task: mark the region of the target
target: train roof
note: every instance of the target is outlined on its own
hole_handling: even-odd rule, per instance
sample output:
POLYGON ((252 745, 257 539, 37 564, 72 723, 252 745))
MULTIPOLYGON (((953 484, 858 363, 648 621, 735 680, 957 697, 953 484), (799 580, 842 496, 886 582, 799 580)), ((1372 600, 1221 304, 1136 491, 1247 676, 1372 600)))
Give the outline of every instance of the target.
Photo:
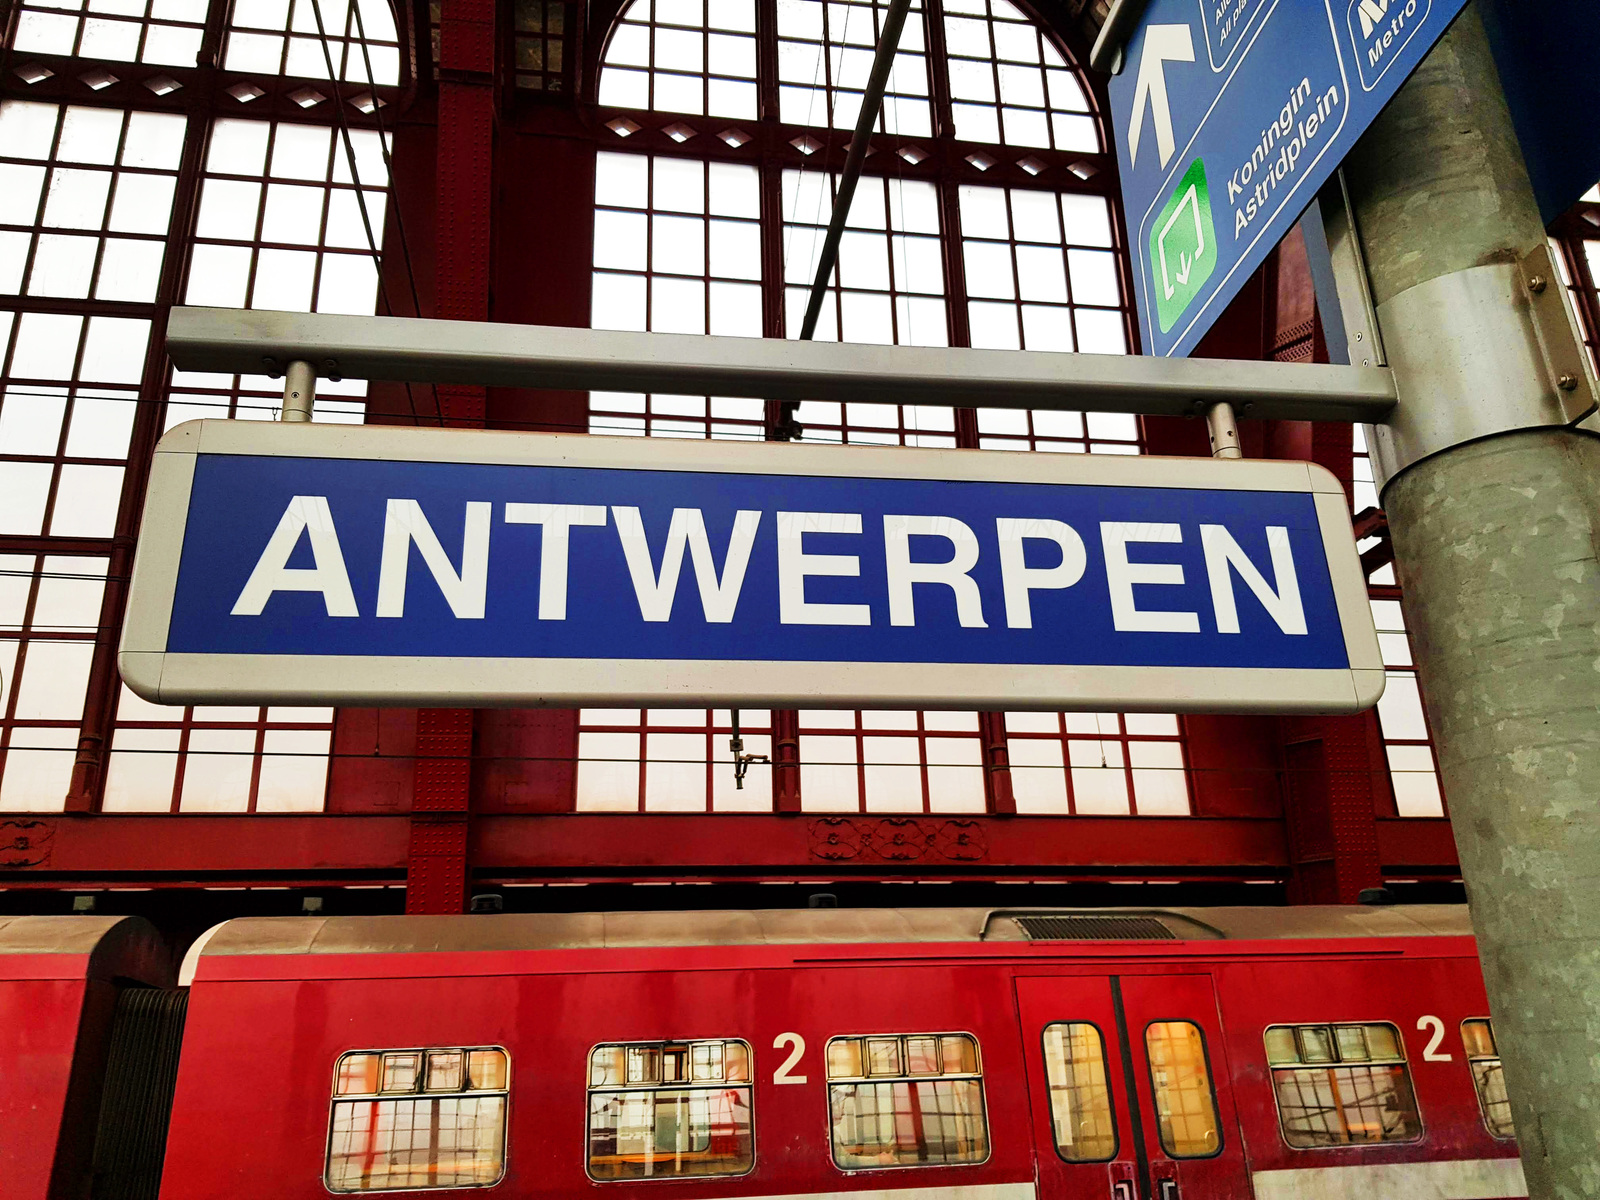
MULTIPOLYGON (((9 956, 74 956, 82 963, 69 971, 72 977, 102 979, 124 978, 155 986, 169 986, 173 978, 172 955, 155 927, 141 917, 76 914, 0 916, 0 974, 10 975, 13 969, 5 965, 6 958, 13 963, 22 961, 9 956)), ((67 969, 45 967, 46 972, 67 969)))
POLYGON ((191 977, 197 955, 330 954, 763 945, 1211 939, 1228 940, 1472 936, 1466 905, 1188 908, 1024 909, 951 908, 621 912, 556 914, 482 914, 451 916, 322 916, 233 919, 214 928, 192 948, 183 975, 191 977))

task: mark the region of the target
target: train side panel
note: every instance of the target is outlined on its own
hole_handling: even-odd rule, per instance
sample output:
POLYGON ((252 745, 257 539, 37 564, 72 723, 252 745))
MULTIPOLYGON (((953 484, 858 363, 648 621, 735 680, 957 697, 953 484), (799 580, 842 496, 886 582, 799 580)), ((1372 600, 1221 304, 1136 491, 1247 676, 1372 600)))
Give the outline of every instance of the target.
POLYGON ((80 1022, 89 985, 85 979, 0 979, 0 1062, 7 1064, 0 1076, 0 1175, 6 1196, 42 1200, 49 1192, 67 1108, 79 1038, 80 1022))
MULTIPOLYGON (((323 1175, 335 1063, 346 1051, 431 1046, 503 1046, 510 1054, 509 1152, 500 1194, 567 1197, 658 1189, 659 1184, 594 1183, 586 1171, 589 1055, 599 1043, 677 1039, 744 1039, 752 1049, 755 1167, 743 1176, 674 1181, 671 1194, 686 1199, 960 1186, 990 1187, 972 1200, 1016 1200, 1032 1194, 1033 1171, 1026 1092, 1007 967, 954 962, 912 967, 856 966, 614 973, 627 951, 603 959, 612 969, 557 975, 428 975, 427 955, 417 955, 414 978, 207 981, 203 976, 193 985, 161 1194, 164 1200, 199 1200, 234 1194, 271 1194, 278 1200, 325 1198, 323 1175), (982 1164, 844 1171, 831 1162, 825 1053, 828 1038, 842 1034, 971 1032, 980 1043, 990 1149, 982 1164)), ((341 966, 324 958, 314 964, 319 974, 339 973, 341 966)))
POLYGON ((1414 1195, 1469 1195, 1486 1200, 1527 1196, 1514 1141, 1492 1138, 1485 1126, 1461 1034, 1462 1021, 1489 1016, 1480 968, 1467 941, 1459 954, 1443 954, 1422 943, 1407 947, 1416 955, 1329 959, 1320 954, 1218 964, 1216 975, 1243 1130, 1251 1148, 1253 1183, 1259 1200, 1274 1200, 1305 1194, 1314 1184, 1317 1196, 1414 1195), (1392 1024, 1401 1040, 1423 1130, 1420 1139, 1334 1147, 1292 1148, 1282 1129, 1265 1043, 1267 1028, 1367 1022, 1392 1024))
POLYGON ((1042 1021, 1091 1021, 1105 1031, 1115 1103, 1142 1106, 1153 1177, 1132 1195, 1172 1174, 1184 1200, 1282 1200, 1307 1194, 1337 1199, 1467 1195, 1482 1200, 1525 1196, 1514 1142, 1488 1135, 1461 1039, 1460 1022, 1488 1015, 1470 939, 1395 939, 1379 942, 1217 945, 1213 956, 1186 946, 922 947, 810 947, 232 956, 203 965, 192 994, 162 1192, 163 1200, 261 1193, 288 1200, 322 1197, 335 1066, 347 1051, 502 1046, 510 1056, 507 1170, 496 1194, 569 1197, 660 1192, 666 1181, 596 1182, 587 1170, 590 1054, 599 1044, 735 1038, 750 1046, 755 1163, 744 1175, 671 1180, 671 1193, 687 1200, 963 1187, 963 1200, 1095 1199, 1135 1185, 1136 1163, 1060 1169, 1038 1060, 1042 1021), (976 1164, 843 1170, 832 1157, 826 1053, 830 1038, 852 1035, 971 1033, 979 1042, 989 1152, 976 1164), (1284 1138, 1264 1041, 1267 1028, 1363 1024, 1393 1025, 1403 1050, 1422 1128, 1416 1140, 1295 1149, 1284 1138), (1238 1174, 1223 1177, 1222 1162, 1159 1163, 1150 1090, 1155 1065, 1141 1057, 1148 1024, 1191 1017, 1216 1032, 1209 1059, 1220 1074, 1222 1155, 1236 1157, 1238 1174), (1019 985, 1045 1000, 1019 1013, 1019 985), (1119 1015, 1089 1011, 1115 994, 1119 1015), (1181 1012, 1176 982, 1198 998, 1181 1012))
POLYGON ((172 961, 154 928, 139 918, 79 916, 19 916, 0 919, 0 1194, 8 1200, 87 1196, 118 990, 130 985, 164 988, 172 981, 172 961))

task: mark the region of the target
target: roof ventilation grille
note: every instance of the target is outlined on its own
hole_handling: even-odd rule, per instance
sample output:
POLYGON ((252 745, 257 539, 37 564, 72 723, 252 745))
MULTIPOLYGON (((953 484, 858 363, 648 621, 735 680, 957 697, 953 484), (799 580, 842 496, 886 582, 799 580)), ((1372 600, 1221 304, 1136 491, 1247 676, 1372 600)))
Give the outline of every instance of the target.
POLYGON ((1177 935, 1156 917, 1096 915, 1092 916, 1032 915, 1012 918, 1030 940, 1173 940, 1177 935))

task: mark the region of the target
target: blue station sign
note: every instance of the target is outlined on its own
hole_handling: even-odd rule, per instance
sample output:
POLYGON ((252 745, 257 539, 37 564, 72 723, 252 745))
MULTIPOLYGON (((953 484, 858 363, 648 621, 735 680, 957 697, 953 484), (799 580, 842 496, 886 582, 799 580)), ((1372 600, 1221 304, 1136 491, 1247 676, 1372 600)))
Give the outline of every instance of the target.
POLYGON ((1125 48, 1125 67, 1110 85, 1113 130, 1135 273, 1142 341, 1146 354, 1187 356, 1295 222, 1356 142, 1464 7, 1466 0, 1150 0, 1141 26, 1125 48))
POLYGON ((1341 484, 1314 464, 610 439, 578 436, 205 421, 173 429, 157 448, 120 660, 123 676, 137 693, 159 703, 253 702, 412 705, 665 704, 1354 712, 1375 702, 1384 678, 1341 484))

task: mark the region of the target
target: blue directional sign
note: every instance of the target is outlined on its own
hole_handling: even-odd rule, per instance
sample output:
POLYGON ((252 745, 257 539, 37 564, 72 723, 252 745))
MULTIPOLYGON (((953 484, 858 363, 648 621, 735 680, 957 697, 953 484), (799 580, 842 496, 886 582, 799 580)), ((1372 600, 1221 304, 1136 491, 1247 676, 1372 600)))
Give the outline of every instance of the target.
POLYGON ((1496 66, 1544 222, 1552 223, 1600 180, 1600 91, 1600 5, 1591 0, 1480 0, 1478 8, 1493 50, 1496 66))
POLYGON ((1373 703, 1384 679, 1341 484, 1313 464, 695 443, 522 434, 196 422, 169 432, 157 450, 120 662, 130 687, 159 703, 236 701, 362 704, 637 704, 1205 709, 1350 712, 1373 703))
POLYGON ((1142 25, 1125 49, 1125 68, 1110 83, 1113 128, 1135 273, 1142 338, 1147 354, 1187 356, 1312 200, 1318 190, 1464 6, 1466 0, 1150 0, 1142 25))

